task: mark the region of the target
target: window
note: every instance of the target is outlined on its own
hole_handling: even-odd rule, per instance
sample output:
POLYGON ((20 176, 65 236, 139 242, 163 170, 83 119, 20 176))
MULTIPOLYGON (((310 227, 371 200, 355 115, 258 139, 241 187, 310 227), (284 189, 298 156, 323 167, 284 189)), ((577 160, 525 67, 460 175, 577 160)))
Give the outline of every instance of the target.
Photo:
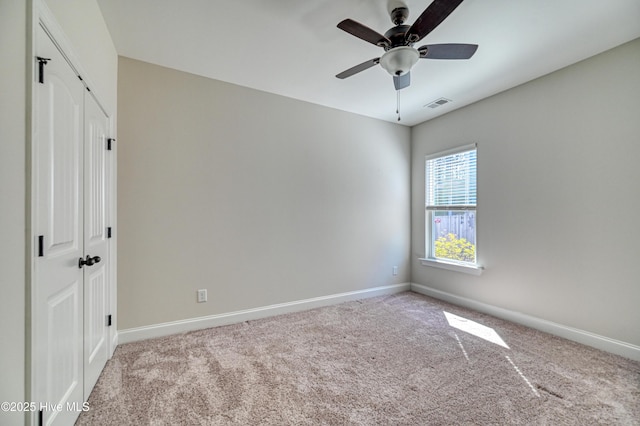
POLYGON ((425 168, 426 210, 426 243, 427 261, 445 263, 469 267, 473 269, 479 269, 476 259, 477 168, 477 149, 475 144, 428 156, 427 155, 425 168))

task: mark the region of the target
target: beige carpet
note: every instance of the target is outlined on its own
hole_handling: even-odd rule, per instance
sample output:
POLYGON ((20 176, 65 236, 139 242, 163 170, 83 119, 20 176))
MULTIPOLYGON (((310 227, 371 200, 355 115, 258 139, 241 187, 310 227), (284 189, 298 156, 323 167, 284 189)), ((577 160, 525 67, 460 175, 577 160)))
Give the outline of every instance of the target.
POLYGON ((89 399, 90 411, 81 414, 77 425, 450 425, 470 424, 617 425, 640 424, 640 363, 600 351, 414 293, 406 292, 261 320, 121 345, 106 367, 89 399))

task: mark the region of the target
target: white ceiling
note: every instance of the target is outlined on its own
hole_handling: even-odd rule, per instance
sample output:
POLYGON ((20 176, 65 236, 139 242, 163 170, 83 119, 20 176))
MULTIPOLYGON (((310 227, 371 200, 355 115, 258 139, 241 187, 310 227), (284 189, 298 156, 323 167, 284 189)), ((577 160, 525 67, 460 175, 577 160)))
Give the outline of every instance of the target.
MULTIPOLYGON (((346 18, 351 18, 381 33, 392 27, 387 11, 387 0, 98 0, 101 9, 119 55, 128 57, 248 87, 396 123, 396 94, 391 77, 378 65, 344 80, 336 79, 336 74, 364 61, 381 55, 384 51, 337 28, 337 23, 346 18)), ((594 55, 640 36, 640 0, 465 0, 442 24, 416 45, 440 43, 471 43, 480 45, 474 57, 465 61, 420 60, 412 70, 412 86, 401 91, 401 124, 412 126, 594 55), (435 109, 425 108, 426 104, 441 97, 452 99, 452 103, 435 109)), ((411 24, 432 0, 407 0, 410 12, 407 24, 411 24)))

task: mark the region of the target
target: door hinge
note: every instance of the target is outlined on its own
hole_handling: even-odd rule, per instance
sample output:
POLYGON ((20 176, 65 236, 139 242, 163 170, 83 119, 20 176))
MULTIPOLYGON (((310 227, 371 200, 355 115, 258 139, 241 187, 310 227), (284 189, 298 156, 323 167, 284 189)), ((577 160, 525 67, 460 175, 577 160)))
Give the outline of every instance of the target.
POLYGON ((109 328, 112 324, 112 315, 110 314, 108 315, 107 316, 107 325, 109 328))
POLYGON ((38 237, 38 257, 43 257, 44 255, 44 237, 45 236, 41 235, 39 236, 38 237))
POLYGON ((38 61, 38 79, 39 83, 44 84, 44 66, 52 59, 37 56, 36 58, 38 61))
POLYGON ((107 227, 107 238, 112 238, 112 227, 107 227))
POLYGON ((116 141, 114 138, 108 138, 107 141, 107 147, 106 149, 110 151, 112 150, 112 143, 116 141))

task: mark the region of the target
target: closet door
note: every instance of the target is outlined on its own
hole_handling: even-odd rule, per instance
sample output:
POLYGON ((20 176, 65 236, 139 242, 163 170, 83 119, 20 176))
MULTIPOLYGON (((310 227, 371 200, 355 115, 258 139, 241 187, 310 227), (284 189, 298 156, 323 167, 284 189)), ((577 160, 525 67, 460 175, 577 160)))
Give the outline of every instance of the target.
POLYGON ((35 246, 32 286, 32 310, 33 332, 32 347, 34 396, 39 404, 46 403, 49 408, 42 411, 42 424, 73 424, 79 413, 69 407, 83 405, 83 270, 79 268, 79 260, 83 254, 83 213, 82 209, 83 173, 83 97, 85 89, 62 55, 42 28, 38 28, 36 42, 36 54, 40 59, 35 58, 34 108, 33 178, 34 200, 33 205, 35 246))
POLYGON ((109 270, 109 241, 107 233, 108 176, 107 171, 108 154, 107 147, 108 118, 98 105, 91 94, 87 92, 85 98, 84 186, 84 250, 86 263, 83 267, 84 273, 84 379, 85 399, 88 398, 108 358, 108 322, 109 270))

